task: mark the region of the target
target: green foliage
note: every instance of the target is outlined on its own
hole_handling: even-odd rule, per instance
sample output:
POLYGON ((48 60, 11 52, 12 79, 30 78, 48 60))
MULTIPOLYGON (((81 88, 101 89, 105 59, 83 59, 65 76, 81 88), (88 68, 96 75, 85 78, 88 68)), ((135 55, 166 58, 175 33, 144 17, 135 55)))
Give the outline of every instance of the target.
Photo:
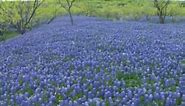
MULTIPOLYGON (((78 6, 82 8, 78 9, 81 10, 81 13, 90 16, 98 16, 107 18, 112 19, 132 19, 137 20, 143 17, 146 17, 148 21, 150 18, 150 16, 152 16, 156 15, 156 10, 153 6, 153 2, 152 2, 148 0, 111 0, 101 0, 103 1, 95 0, 90 1, 80 0, 82 1, 78 3, 78 6)), ((170 6, 168 7, 168 11, 171 11, 171 14, 174 15, 179 15, 179 14, 183 15, 185 12, 179 10, 183 10, 185 8, 179 7, 181 6, 176 4, 179 4, 175 2, 169 5, 176 5, 174 6, 170 6)))
POLYGON ((72 11, 71 10, 73 6, 74 8, 74 2, 75 4, 76 0, 64 0, 66 1, 62 0, 58 0, 58 4, 67 11, 67 12, 70 17, 71 25, 75 24, 74 23, 72 15, 72 11))
POLYGON ((72 99, 74 101, 75 101, 82 97, 83 95, 83 93, 79 93, 75 95, 72 99))
POLYGON ((108 82, 109 87, 110 86, 113 86, 114 83, 112 79, 111 78, 108 82))
POLYGON ((18 33, 16 32, 4 32, 2 36, 0 36, 0 41, 4 41, 8 39, 12 38, 18 35, 18 33))
POLYGON ((96 11, 99 9, 96 7, 97 6, 92 3, 86 2, 79 2, 76 4, 76 8, 74 9, 73 10, 74 15, 75 14, 78 12, 74 11, 78 9, 79 10, 79 14, 82 14, 88 16, 95 16, 96 15, 96 11))
POLYGON ((183 59, 183 61, 182 59, 180 63, 183 65, 185 65, 185 59, 183 59))
POLYGON ((71 94, 73 90, 71 87, 66 93, 67 96, 71 95, 71 94))
POLYGON ((108 100, 107 101, 106 99, 105 106, 110 106, 110 104, 108 100))
POLYGON ((60 9, 56 11, 54 7, 58 8, 58 6, 54 6, 55 4, 54 3, 49 5, 48 3, 44 3, 44 7, 43 5, 42 7, 38 9, 37 14, 38 14, 40 15, 36 15, 35 18, 35 22, 33 23, 39 23, 46 22, 50 19, 56 15, 57 17, 59 14, 65 14, 65 13, 64 9, 60 9), (54 13, 56 12, 56 14, 54 13))
POLYGON ((182 98, 177 98, 176 103, 178 106, 181 105, 182 101, 182 98))
POLYGON ((159 106, 164 106, 165 102, 164 100, 155 100, 155 103, 159 106))
POLYGON ((28 93, 30 97, 31 96, 34 95, 34 90, 32 89, 28 86, 26 88, 22 90, 19 90, 15 93, 19 94, 23 94, 28 93))
MULTIPOLYGON (((148 0, 76 0, 73 5, 73 8, 71 8, 71 13, 77 15, 95 16, 116 20, 120 20, 124 19, 133 20, 137 20, 143 17, 146 17, 146 20, 150 20, 150 17, 153 16, 157 15, 156 12, 157 12, 153 5, 153 2, 152 2, 148 0)), ((21 10, 23 14, 22 16, 26 17, 26 12, 32 10, 31 6, 33 5, 33 2, 24 2, 24 3, 20 1, 8 2, 0 2, 0 9, 1 7, 0 16, 0 24, 4 26, 3 28, 9 32, 13 32, 8 29, 10 25, 14 27, 19 23, 19 26, 21 30, 29 29, 38 24, 38 23, 49 22, 47 21, 52 21, 55 17, 68 14, 68 13, 65 8, 61 8, 61 4, 56 1, 52 0, 45 0, 40 6, 37 10, 34 16, 34 17, 29 24, 25 25, 25 20, 22 21, 22 17, 21 17, 20 13, 20 9, 21 10), (6 14, 8 15, 3 15, 6 14)), ((177 21, 176 16, 185 16, 185 7, 176 2, 172 2, 168 7, 167 11, 167 15, 172 17, 173 22, 177 21)), ((0 37, 0 40, 5 40, 10 36, 5 34, 5 36, 9 36, 7 37, 0 37)), ((62 1, 65 3, 67 2, 62 1)))
POLYGON ((67 62, 75 59, 75 56, 71 55, 68 55, 64 57, 62 61, 65 62, 67 62))
POLYGON ((34 0, 36 1, 10 1, 12 2, 8 1, 0 2, 0 23, 6 24, 4 25, 7 26, 13 26, 18 32, 22 34, 26 32, 25 31, 33 26, 32 22, 36 13, 37 9, 38 9, 42 2, 41 0, 41 2, 38 0, 34 0))
POLYGON ((141 86, 141 80, 138 74, 136 73, 128 73, 126 74, 120 71, 119 70, 116 74, 116 78, 121 81, 123 81, 121 80, 125 81, 126 85, 126 87, 137 87, 141 86))
POLYGON ((60 94, 58 93, 55 95, 56 99, 55 103, 58 105, 63 98, 64 97, 60 94))

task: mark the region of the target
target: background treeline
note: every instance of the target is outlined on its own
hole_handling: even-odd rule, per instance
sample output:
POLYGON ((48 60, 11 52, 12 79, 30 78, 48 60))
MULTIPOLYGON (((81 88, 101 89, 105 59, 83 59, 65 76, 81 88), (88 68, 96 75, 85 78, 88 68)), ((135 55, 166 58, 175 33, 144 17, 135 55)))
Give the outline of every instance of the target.
POLYGON ((57 16, 65 15, 69 15, 70 16, 71 24, 76 23, 74 22, 73 21, 72 14, 75 15, 96 16, 115 20, 140 20, 149 21, 156 17, 160 23, 165 23, 165 21, 166 17, 170 19, 171 22, 175 22, 179 20, 183 17, 185 16, 185 2, 183 1, 161 0, 35 0, 31 1, 0 1, 0 40, 5 40, 19 33, 22 34, 29 30, 35 26, 42 23, 48 23, 48 24, 54 20, 57 16))

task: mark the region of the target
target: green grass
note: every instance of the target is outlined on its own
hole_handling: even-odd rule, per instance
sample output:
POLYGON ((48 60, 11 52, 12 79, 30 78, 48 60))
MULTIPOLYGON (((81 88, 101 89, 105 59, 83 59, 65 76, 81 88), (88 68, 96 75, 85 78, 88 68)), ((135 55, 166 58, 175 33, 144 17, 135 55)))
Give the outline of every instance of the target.
MULTIPOLYGON (((153 7, 153 2, 150 2, 146 0, 139 1, 123 0, 106 0, 108 1, 102 0, 93 0, 89 1, 85 0, 75 1, 73 8, 72 6, 72 13, 75 15, 80 15, 95 16, 102 17, 108 19, 114 19, 112 20, 119 19, 137 20, 140 19, 141 17, 150 16, 156 16, 156 8, 153 7)), ((67 13, 64 8, 61 8, 59 4, 56 2, 50 0, 46 0, 46 1, 42 7, 38 10, 40 11, 37 13, 41 15, 37 17, 40 18, 50 18, 54 15, 56 8, 57 10, 57 16, 66 15, 67 13)), ((168 12, 170 14, 174 14, 174 16, 178 15, 180 16, 184 16, 185 14, 184 9, 185 11, 185 8, 179 6, 178 3, 172 3, 169 5, 168 12)))
POLYGON ((90 84, 87 89, 89 90, 87 91, 91 91, 93 88, 92 84, 91 86, 90 84))
POLYGON ((143 105, 144 103, 144 101, 145 99, 143 95, 141 97, 140 95, 140 100, 143 105))
POLYGON ((42 98, 43 102, 48 102, 49 100, 49 96, 46 94, 46 90, 44 90, 44 95, 43 93, 42 98))
POLYGON ((84 76, 81 80, 82 83, 86 83, 87 82, 87 78, 85 77, 84 76))
POLYGON ((83 97, 83 93, 79 93, 77 94, 73 97, 72 98, 73 101, 75 101, 82 97, 83 97))
POLYGON ((108 100, 107 101, 106 99, 105 106, 110 106, 110 104, 108 100))
POLYGON ((23 90, 19 90, 15 93, 20 94, 25 94, 27 92, 29 95, 29 97, 33 95, 34 95, 34 90, 32 89, 28 86, 23 90))
MULTIPOLYGON (((154 103, 158 105, 156 106, 164 106, 164 101, 162 100, 154 100, 151 102, 147 102, 146 103, 145 98, 142 94, 142 96, 140 96, 140 101, 142 105, 143 106, 155 106, 154 103)), ((181 101, 176 101, 179 102, 181 101)))
POLYGON ((113 86, 114 83, 112 79, 111 78, 108 82, 109 87, 110 86, 113 86))
POLYGON ((97 66, 99 67, 95 68, 96 73, 99 73, 101 70, 101 66, 97 66))
POLYGON ((67 96, 70 96, 73 90, 71 87, 66 93, 67 96))
POLYGON ((1 36, 0 37, 0 41, 4 41, 11 38, 15 37, 19 34, 16 32, 3 32, 5 33, 1 36))
POLYGON ((19 85, 22 86, 23 82, 23 81, 22 77, 19 81, 19 85))
POLYGON ((56 101, 55 101, 57 105, 58 105, 63 98, 63 96, 62 95, 57 93, 55 96, 56 96, 56 101))
POLYGON ((158 106, 164 106, 165 101, 163 100, 155 100, 155 102, 156 102, 158 106))
POLYGON ((141 86, 141 80, 139 76, 140 75, 136 73, 132 73, 126 74, 120 71, 119 70, 116 74, 116 78, 121 81, 125 81, 126 85, 126 87, 130 87, 128 88, 133 87, 137 87, 141 86))
POLYGON ((180 64, 185 65, 185 59, 183 59, 180 63, 180 64))
POLYGON ((178 105, 181 105, 182 101, 182 98, 178 98, 176 101, 177 106, 178 105))
POLYGON ((71 55, 67 55, 67 57, 66 55, 62 61, 65 62, 71 61, 75 59, 75 56, 71 55))
POLYGON ((175 92, 176 91, 176 87, 178 86, 174 85, 169 87, 168 87, 164 90, 169 91, 175 92))
POLYGON ((62 83, 61 82, 60 87, 66 87, 68 86, 64 83, 62 83))
POLYGON ((148 79, 147 82, 147 84, 150 84, 152 85, 156 82, 154 80, 148 79))
MULTIPOLYGON (((156 8, 153 7, 153 3, 148 1, 148 0, 137 1, 127 0, 89 0, 91 1, 83 0, 77 1, 79 0, 77 0, 71 10, 73 15, 82 15, 93 16, 102 17, 107 19, 116 20, 128 19, 129 20, 137 20, 141 18, 142 17, 149 16, 156 16, 156 8)), ((36 13, 38 15, 35 15, 33 23, 30 24, 34 26, 36 24, 40 23, 47 22, 54 17, 57 16, 67 15, 67 13, 65 9, 60 6, 60 4, 55 1, 51 0, 46 0, 41 6, 36 13)), ((170 4, 168 10, 167 9, 168 14, 170 14, 174 16, 185 16, 185 9, 184 7, 180 7, 178 3, 173 2, 173 3, 170 4)), ((0 36, 0 41, 3 41, 14 37, 18 35, 18 33, 16 32, 5 32, 4 36, 0 36)), ((3 23, 3 17, 5 18, 4 16, 0 16, 0 22, 2 21, 3 23)), ((13 20, 17 20, 17 18, 16 16, 11 19, 13 20)), ((106 50, 105 48, 101 48, 100 46, 99 50, 106 50)), ((110 48, 113 49, 114 51, 114 48, 110 48)), ((65 60, 68 61, 68 59, 65 60)))

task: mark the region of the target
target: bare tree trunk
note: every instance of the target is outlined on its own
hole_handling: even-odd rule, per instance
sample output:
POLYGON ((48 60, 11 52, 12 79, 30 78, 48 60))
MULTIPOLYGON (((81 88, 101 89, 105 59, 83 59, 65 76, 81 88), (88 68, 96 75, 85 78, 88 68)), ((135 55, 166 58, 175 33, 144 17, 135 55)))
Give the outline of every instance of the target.
POLYGON ((17 28, 17 32, 21 33, 19 34, 23 34, 27 31, 23 28, 19 27, 17 28))
POLYGON ((74 25, 73 17, 72 16, 71 9, 68 10, 68 11, 70 18, 71 24, 74 25))
POLYGON ((170 5, 170 0, 160 0, 162 1, 158 0, 154 0, 154 5, 157 10, 157 14, 159 18, 159 22, 162 24, 166 23, 165 22, 165 18, 167 14, 167 10, 169 3, 170 5))
POLYGON ((49 24, 57 17, 57 9, 55 8, 54 14, 52 18, 46 23, 49 24))
POLYGON ((3 31, 0 30, 0 36, 3 36, 3 31))
POLYGON ((162 24, 166 23, 165 22, 165 14, 166 16, 165 12, 162 11, 164 10, 159 10, 158 14, 159 18, 159 22, 162 24))
POLYGON ((66 0, 66 4, 67 3, 65 6, 62 2, 62 0, 59 0, 60 5, 61 3, 61 8, 62 6, 65 10, 66 8, 67 13, 68 12, 72 26, 74 24, 72 15, 71 10, 72 6, 73 8, 73 3, 77 0, 66 0))
POLYGON ((160 15, 159 18, 160 23, 162 24, 166 23, 164 21, 165 19, 166 18, 160 15))
POLYGON ((145 17, 148 22, 150 19, 149 15, 146 15, 145 17))
POLYGON ((172 18, 172 22, 176 22, 175 16, 172 15, 171 18, 172 18))

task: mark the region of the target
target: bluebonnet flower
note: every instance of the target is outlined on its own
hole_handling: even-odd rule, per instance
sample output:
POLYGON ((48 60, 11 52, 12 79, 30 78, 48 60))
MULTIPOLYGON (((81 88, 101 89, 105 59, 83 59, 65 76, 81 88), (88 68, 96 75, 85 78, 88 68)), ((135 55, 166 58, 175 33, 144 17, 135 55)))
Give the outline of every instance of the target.
POLYGON ((75 17, 78 23, 72 27, 67 25, 66 17, 56 19, 54 22, 49 25, 44 25, 25 34, 25 36, 21 36, 6 42, 0 43, 0 105, 11 105, 10 102, 13 104, 28 105, 35 105, 35 103, 39 105, 55 105, 55 104, 63 106, 67 105, 84 105, 88 106, 94 104, 98 106, 113 105, 131 105, 135 106, 140 105, 150 105, 154 104, 158 105, 156 101, 165 101, 163 105, 184 105, 184 90, 185 81, 184 70, 185 46, 182 40, 185 40, 184 33, 184 24, 174 25, 170 24, 161 26, 156 24, 139 22, 117 22, 105 21, 94 18, 80 17, 75 17))

